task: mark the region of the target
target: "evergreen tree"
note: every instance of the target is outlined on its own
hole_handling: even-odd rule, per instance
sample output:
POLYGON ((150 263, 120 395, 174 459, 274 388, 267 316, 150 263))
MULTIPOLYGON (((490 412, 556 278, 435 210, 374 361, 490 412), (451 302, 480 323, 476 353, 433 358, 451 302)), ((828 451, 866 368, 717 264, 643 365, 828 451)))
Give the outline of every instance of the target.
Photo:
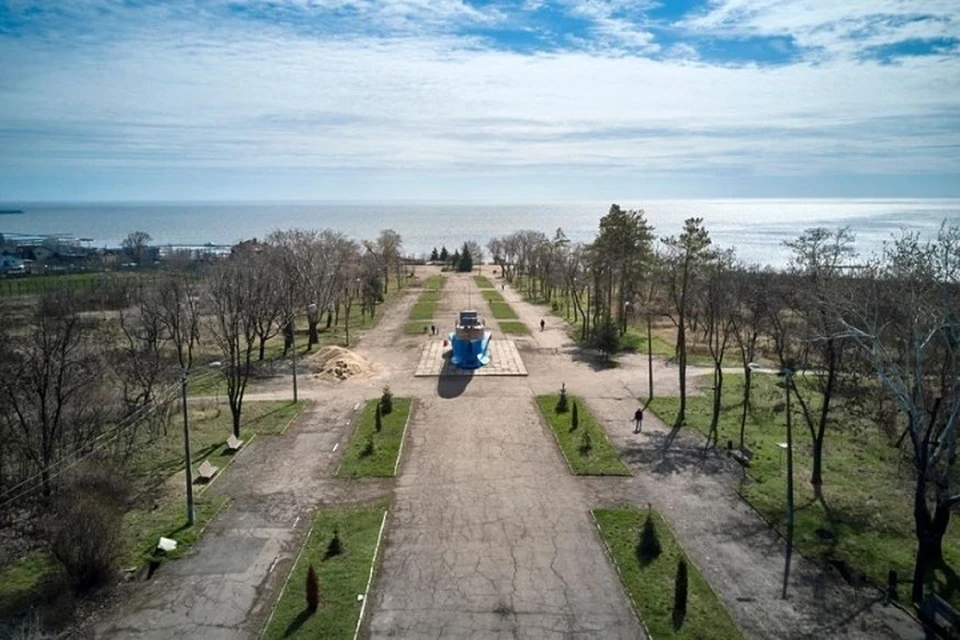
POLYGON ((685 561, 682 557, 678 563, 675 581, 675 593, 673 613, 673 624, 675 631, 681 627, 687 611, 688 577, 687 566, 685 561))
POLYGON ((432 250, 430 257, 430 261, 433 262, 440 260, 440 255, 439 257, 438 251, 436 247, 435 246, 432 250))
POLYGON ((466 273, 472 272, 473 264, 473 260, 467 243, 464 243, 459 259, 456 264, 457 272, 466 273))
POLYGON ((442 246, 438 257, 439 261, 446 263, 450 259, 450 255, 446 247, 442 246))
POLYGON ((310 613, 314 613, 317 611, 319 604, 319 588, 317 575, 312 564, 309 567, 306 579, 306 590, 307 608, 310 613))
POLYGON ((571 426, 571 430, 575 430, 578 428, 579 424, 578 410, 578 406, 575 400, 572 407, 571 426))
POLYGON ((382 429, 382 422, 381 403, 377 403, 375 411, 375 431, 379 433, 382 429))

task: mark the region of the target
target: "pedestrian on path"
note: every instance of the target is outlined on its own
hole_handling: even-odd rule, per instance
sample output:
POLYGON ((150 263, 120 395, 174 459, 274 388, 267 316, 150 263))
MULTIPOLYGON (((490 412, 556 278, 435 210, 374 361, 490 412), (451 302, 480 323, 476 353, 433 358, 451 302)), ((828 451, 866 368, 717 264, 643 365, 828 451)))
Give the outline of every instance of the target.
POLYGON ((430 331, 432 336, 433 335, 437 335, 437 330, 435 324, 431 324, 430 331))
POLYGON ((636 410, 634 416, 635 428, 634 433, 637 434, 641 433, 642 428, 643 416, 643 408, 641 407, 636 410))
POLYGON ((540 323, 540 328, 541 332, 544 331, 545 325, 545 320, 541 318, 540 323))

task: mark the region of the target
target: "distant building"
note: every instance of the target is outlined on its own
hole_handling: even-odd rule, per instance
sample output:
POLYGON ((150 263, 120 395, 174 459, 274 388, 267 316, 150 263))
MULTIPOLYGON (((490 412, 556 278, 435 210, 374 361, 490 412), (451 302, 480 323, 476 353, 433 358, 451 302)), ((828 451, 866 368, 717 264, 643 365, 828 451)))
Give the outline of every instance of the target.
POLYGON ((0 276, 7 277, 13 277, 26 275, 26 265, 23 259, 15 256, 4 255, 0 257, 0 276))

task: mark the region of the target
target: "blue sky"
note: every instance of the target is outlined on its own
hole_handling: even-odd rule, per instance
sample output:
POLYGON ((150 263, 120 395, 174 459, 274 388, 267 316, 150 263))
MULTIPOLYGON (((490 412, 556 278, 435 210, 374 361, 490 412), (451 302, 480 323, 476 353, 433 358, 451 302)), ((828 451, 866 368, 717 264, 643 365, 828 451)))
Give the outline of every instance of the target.
POLYGON ((960 3, 955 0, 633 0, 170 0, 162 3, 139 0, 0 1, 0 201, 57 200, 475 199, 493 201, 710 197, 885 197, 960 196, 960 3))

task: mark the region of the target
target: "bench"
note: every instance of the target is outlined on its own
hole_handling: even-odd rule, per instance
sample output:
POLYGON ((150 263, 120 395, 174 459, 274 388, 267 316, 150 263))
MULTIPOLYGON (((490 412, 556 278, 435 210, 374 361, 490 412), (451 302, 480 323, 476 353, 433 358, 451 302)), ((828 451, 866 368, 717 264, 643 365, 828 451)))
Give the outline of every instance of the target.
POLYGON ((209 482, 216 474, 219 470, 219 468, 209 462, 209 460, 204 460, 197 471, 199 481, 209 482))
POLYGON ((955 609, 946 601, 937 594, 932 594, 926 598, 920 606, 920 612, 922 616, 938 630, 946 633, 952 637, 952 632, 960 631, 960 613, 955 609))
POLYGON ((231 434, 225 443, 227 451, 231 453, 234 453, 240 449, 245 441, 238 439, 235 435, 231 434))
POLYGON ((739 464, 744 467, 749 467, 753 456, 752 450, 745 446, 737 449, 732 448, 732 442, 728 442, 728 454, 739 464))

